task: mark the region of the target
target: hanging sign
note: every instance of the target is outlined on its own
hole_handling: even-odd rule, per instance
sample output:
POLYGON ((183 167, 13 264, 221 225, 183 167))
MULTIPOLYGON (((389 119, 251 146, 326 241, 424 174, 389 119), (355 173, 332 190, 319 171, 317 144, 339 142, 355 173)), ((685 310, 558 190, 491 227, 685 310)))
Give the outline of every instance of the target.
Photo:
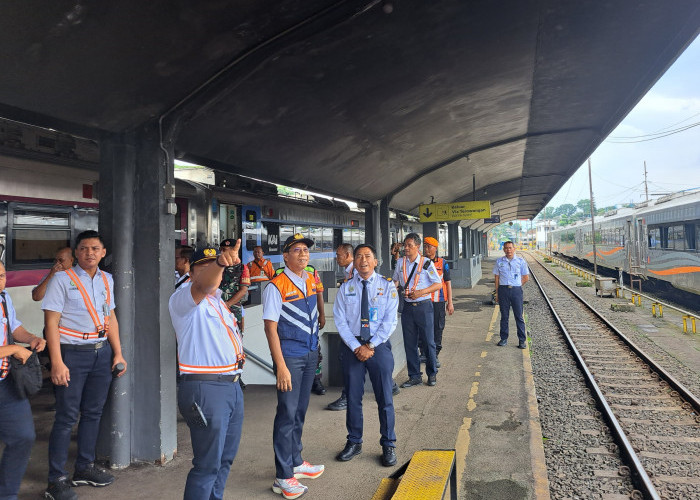
POLYGON ((474 201, 470 202, 462 202, 435 204, 420 205, 420 223, 431 222, 437 222, 458 220, 479 219, 487 218, 491 217, 490 201, 474 201))

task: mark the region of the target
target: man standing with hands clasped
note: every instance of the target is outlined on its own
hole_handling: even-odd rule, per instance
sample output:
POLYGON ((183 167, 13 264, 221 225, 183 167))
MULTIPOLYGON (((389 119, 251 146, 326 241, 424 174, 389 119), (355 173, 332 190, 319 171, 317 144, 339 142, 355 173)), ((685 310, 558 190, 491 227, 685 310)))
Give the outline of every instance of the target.
POLYGON ((301 455, 302 447, 301 438, 312 385, 318 363, 319 346, 318 342, 319 324, 319 313, 317 309, 317 285, 314 276, 305 270, 309 260, 309 249, 315 242, 298 233, 288 237, 283 246, 284 271, 273 278, 263 293, 263 311, 264 327, 270 350, 277 382, 277 407, 273 430, 273 446, 275 455, 276 477, 271 490, 290 500, 305 494, 309 489, 296 480, 300 478, 315 479, 324 472, 324 465, 313 465, 303 460, 301 455))
POLYGON ((379 275, 374 271, 378 263, 375 248, 366 244, 361 244, 354 249, 354 267, 357 271, 351 279, 341 285, 334 306, 335 322, 343 342, 342 366, 347 398, 346 426, 348 431, 346 447, 336 456, 339 461, 348 461, 361 452, 363 429, 362 399, 364 391, 365 372, 369 374, 377 403, 380 425, 382 453, 381 461, 384 466, 394 466, 397 461, 395 450, 396 435, 394 429, 395 417, 392 392, 394 360, 388 340, 397 325, 398 294, 392 280, 379 275))
POLYGON ((404 240, 404 256, 398 260, 394 274, 393 279, 400 291, 405 297, 404 307, 401 318, 409 379, 400 386, 406 388, 421 384, 422 380, 418 347, 418 339, 422 339, 426 352, 426 372, 428 376, 427 386, 436 386, 437 363, 434 336, 434 311, 430 294, 442 288, 442 280, 430 259, 423 257, 420 253, 421 239, 417 233, 409 233, 404 240))
POLYGON ((500 326, 500 340, 497 345, 506 347, 509 334, 509 311, 512 306, 517 328, 517 334, 519 341, 518 348, 527 349, 525 323, 523 317, 523 295, 522 286, 529 280, 529 273, 526 261, 515 254, 514 242, 506 241, 503 246, 505 256, 497 258, 493 272, 495 276, 495 300, 499 304, 501 317, 500 326))

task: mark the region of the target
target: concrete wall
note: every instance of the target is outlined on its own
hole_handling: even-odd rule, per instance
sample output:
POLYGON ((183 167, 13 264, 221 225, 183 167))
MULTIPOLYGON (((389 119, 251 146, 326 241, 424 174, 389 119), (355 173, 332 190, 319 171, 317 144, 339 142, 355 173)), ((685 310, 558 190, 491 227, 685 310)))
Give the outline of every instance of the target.
MULTIPOLYGON (((482 277, 482 255, 476 255, 467 259, 462 258, 458 259, 456 263, 450 271, 453 288, 473 288, 482 277)), ((488 269, 486 273, 490 272, 488 269)))

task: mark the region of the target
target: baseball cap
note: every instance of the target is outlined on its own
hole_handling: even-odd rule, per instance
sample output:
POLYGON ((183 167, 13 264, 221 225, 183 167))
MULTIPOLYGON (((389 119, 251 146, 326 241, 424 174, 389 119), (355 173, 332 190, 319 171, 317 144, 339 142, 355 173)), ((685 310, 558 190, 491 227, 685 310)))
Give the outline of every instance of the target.
POLYGON ((283 253, 287 253, 292 246, 297 243, 304 243, 307 247, 311 248, 314 244, 313 240, 305 237, 301 233, 297 233, 288 238, 285 242, 283 248, 283 253))

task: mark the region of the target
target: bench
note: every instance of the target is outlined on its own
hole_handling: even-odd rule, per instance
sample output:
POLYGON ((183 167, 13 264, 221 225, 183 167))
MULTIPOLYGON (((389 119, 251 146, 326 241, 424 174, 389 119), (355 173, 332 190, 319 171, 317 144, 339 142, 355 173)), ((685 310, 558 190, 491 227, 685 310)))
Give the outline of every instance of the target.
POLYGON ((457 488, 455 462, 455 450, 421 450, 415 452, 409 462, 400 467, 397 471, 387 478, 383 478, 379 486, 373 495, 372 500, 406 500, 410 499, 433 500, 442 500, 450 483, 450 500, 457 500, 457 488))

